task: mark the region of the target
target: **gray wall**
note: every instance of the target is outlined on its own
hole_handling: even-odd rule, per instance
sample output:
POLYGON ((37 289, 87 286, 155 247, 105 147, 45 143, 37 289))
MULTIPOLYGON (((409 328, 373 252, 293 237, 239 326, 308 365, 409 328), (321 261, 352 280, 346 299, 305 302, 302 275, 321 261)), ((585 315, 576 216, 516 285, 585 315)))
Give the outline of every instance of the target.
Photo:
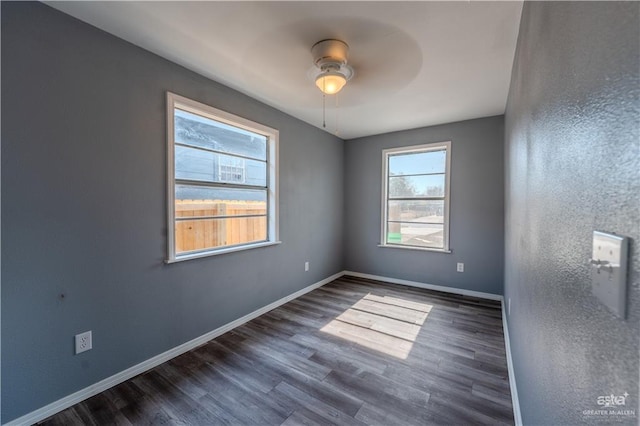
POLYGON ((492 117, 350 140, 345 142, 345 266, 347 270, 464 289, 498 294, 502 294, 504 243, 503 116, 492 117), (451 191, 450 240, 451 254, 380 247, 382 172, 382 149, 451 140, 451 191), (456 273, 456 262, 465 262, 465 273, 456 273))
POLYGON ((2 2, 2 423, 11 420, 218 327, 271 302, 342 270, 343 141, 300 121, 41 4, 2 2), (167 265, 163 263, 166 251, 165 186, 166 139, 165 92, 169 90, 280 130, 280 207, 281 245, 167 265), (93 329, 94 350, 73 356, 73 335, 93 329), (304 260, 311 261, 311 272, 304 273, 304 260))
MULTIPOLYGON (((597 396, 630 393, 625 409, 638 410, 638 375, 640 300, 638 282, 640 263, 637 247, 639 237, 640 149, 638 120, 640 113, 639 90, 639 4, 635 2, 582 3, 526 2, 524 7, 506 115, 506 254, 505 297, 511 300, 511 313, 508 318, 514 364, 524 424, 601 424, 598 419, 583 417, 583 411, 602 408, 596 404, 597 396), (592 296, 588 264, 593 229, 614 232, 633 238, 631 249, 629 317, 625 322, 616 318, 592 296)), ((623 422, 637 425, 637 418, 623 422)))

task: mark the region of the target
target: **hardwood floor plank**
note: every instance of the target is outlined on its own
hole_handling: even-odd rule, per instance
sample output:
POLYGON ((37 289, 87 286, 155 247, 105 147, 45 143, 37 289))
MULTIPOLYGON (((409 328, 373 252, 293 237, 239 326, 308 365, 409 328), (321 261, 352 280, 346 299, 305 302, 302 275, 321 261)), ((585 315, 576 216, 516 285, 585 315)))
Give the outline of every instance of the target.
POLYGON ((363 311, 354 309, 348 309, 337 317, 338 320, 360 327, 365 328, 405 340, 411 341, 415 341, 421 327, 413 322, 408 322, 390 318, 390 317, 371 313, 367 311, 363 311))
POLYGON ((502 406, 474 396, 467 396, 464 398, 457 398, 445 397, 433 394, 429 402, 428 411, 443 416, 443 421, 447 421, 451 424, 486 424, 490 425, 499 424, 513 424, 513 416, 511 411, 507 410, 502 406))
POLYGON ((445 371, 451 372, 472 380, 476 383, 488 384, 493 383, 503 383, 508 382, 508 378, 506 370, 504 374, 494 374, 490 372, 481 370, 450 359, 442 359, 439 365, 439 368, 445 371))
POLYGON ((413 346, 413 342, 402 339, 354 325, 338 320, 334 320, 322 328, 321 331, 347 340, 363 346, 400 359, 405 359, 413 346))
POLYGON ((332 386, 326 382, 317 380, 293 369, 288 369, 285 364, 281 364, 276 367, 278 367, 283 377, 283 381, 286 381, 288 385, 295 387, 304 392, 310 397, 322 402, 326 405, 339 410, 349 415, 355 414, 363 402, 355 396, 339 388, 332 386))
POLYGON ((508 368, 506 359, 505 355, 500 356, 500 355, 489 354, 482 349, 475 350, 474 359, 486 363, 491 364, 505 368, 508 368))
MULTIPOLYGON (((278 342, 285 341, 295 334, 295 332, 291 332, 285 329, 281 324, 280 320, 275 321, 276 326, 274 328, 274 322, 264 315, 244 324, 233 331, 235 333, 239 334, 244 337, 247 334, 253 337, 269 338, 278 342)), ((269 314, 273 314, 272 310, 269 314)))
POLYGON ((327 423, 326 419, 304 408, 301 408, 296 411, 282 423, 282 426, 298 426, 302 425, 307 426, 323 426, 329 424, 335 424, 333 423, 327 423))
POLYGON ((171 361, 161 365, 157 368, 157 372, 162 375, 182 392, 190 398, 194 400, 198 400, 209 392, 198 382, 192 379, 190 373, 171 363, 171 361))
POLYGON ((388 359, 378 353, 360 346, 352 342, 347 342, 337 337, 328 335, 325 333, 312 333, 308 334, 300 334, 294 335, 291 339, 315 346, 317 349, 316 353, 310 358, 319 359, 335 358, 336 362, 339 360, 352 364, 357 370, 365 370, 375 372, 382 374, 388 365, 388 359))
POLYGON ((103 394, 112 401, 118 410, 120 410, 132 403, 144 397, 144 392, 143 392, 129 381, 127 381, 106 390, 103 394))
MULTIPOLYGON (((416 310, 392 304, 382 303, 377 301, 366 299, 361 299, 352 306, 352 309, 379 316, 382 316, 408 323, 415 324, 419 326, 423 324, 429 313, 420 310, 416 310)), ((426 304, 424 306, 432 306, 426 304)))
POLYGON ((298 402, 303 407, 319 416, 329 423, 333 424, 359 426, 365 425, 353 417, 334 407, 326 404, 294 386, 289 385, 287 382, 282 382, 276 387, 276 391, 285 395, 298 402))
POLYGON ((197 355, 210 364, 212 368, 219 372, 224 377, 242 387, 246 387, 249 390, 258 390, 264 393, 268 392, 276 386, 282 379, 276 374, 271 374, 268 370, 262 369, 259 363, 231 350, 214 340, 210 342, 199 350, 196 351, 197 355), (219 362, 222 357, 225 362, 219 362))
POLYGON ((424 422, 424 418, 419 422, 414 416, 387 410, 387 409, 365 402, 362 407, 356 415, 356 419, 357 419, 368 425, 381 426, 387 426, 391 425, 396 426, 414 426, 418 424, 428 424, 424 422))
POLYGON ((273 403, 262 393, 245 385, 233 378, 224 375, 211 365, 207 365, 201 373, 205 381, 209 383, 216 388, 216 392, 210 392, 201 398, 201 401, 207 401, 215 407, 214 413, 224 410, 228 416, 237 419, 231 424, 278 424, 288 417, 292 410, 273 403))
POLYGON ((330 383, 339 388, 344 389, 349 389, 352 394, 356 395, 362 400, 371 403, 381 404, 384 406, 391 405, 403 407, 408 405, 412 406, 410 411, 415 411, 416 408, 425 408, 430 396, 431 395, 421 390, 390 379, 384 376, 374 374, 367 372, 350 375, 335 371, 325 378, 325 382, 330 383))
POLYGON ((261 364, 261 366, 270 371, 275 378, 282 379, 279 366, 284 366, 288 369, 294 369, 303 374, 311 378, 322 380, 330 373, 331 369, 306 358, 297 355, 293 353, 283 353, 273 350, 269 345, 261 345, 250 340, 244 342, 227 344, 226 347, 231 351, 242 354, 246 358, 261 364), (266 359, 271 362, 265 363, 266 359))
POLYGON ((205 344, 44 420, 42 425, 260 425, 381 425, 385 426, 455 424, 513 424, 513 419, 500 306, 499 302, 352 277, 344 276, 232 330, 205 344))
POLYGON ((391 364, 384 373, 384 376, 396 381, 400 381, 430 394, 440 392, 452 393, 459 392, 471 393, 473 384, 472 380, 447 372, 438 369, 437 365, 428 370, 424 368, 418 370, 401 364, 391 364))
MULTIPOLYGON (((257 362, 259 361, 261 365, 262 371, 269 371, 269 374, 275 375, 281 379, 287 381, 289 385, 296 387, 306 392, 311 396, 323 402, 348 414, 354 414, 361 405, 361 401, 346 393, 329 385, 314 377, 314 369, 308 368, 293 368, 293 365, 287 360, 274 357, 269 354, 253 350, 248 344, 247 347, 236 347, 237 353, 240 353, 249 360, 257 362)), ((321 379, 327 375, 329 370, 320 364, 315 365, 323 371, 321 379)), ((306 365, 310 365, 313 361, 309 361, 306 365)))
MULTIPOLYGON (((163 411, 169 415, 173 422, 183 422, 183 424, 210 424, 215 421, 215 417, 205 410, 201 410, 198 403, 180 390, 156 369, 154 369, 133 379, 137 386, 153 399, 160 403, 163 411)), ((107 422, 99 421, 98 424, 107 424, 107 422)))
POLYGON ((76 425, 80 425, 85 424, 81 418, 77 413, 75 409, 68 409, 61 412, 57 415, 44 420, 41 424, 47 426, 57 426, 76 425))
POLYGON ((151 425, 164 425, 176 423, 176 419, 173 419, 162 407, 162 405, 151 401, 151 398, 145 396, 134 403, 128 405, 121 410, 122 415, 129 420, 131 424, 136 425, 146 424, 151 425))
POLYGON ((488 386, 483 385, 478 383, 474 383, 472 387, 472 394, 504 406, 509 409, 511 409, 511 395, 504 392, 498 391, 488 386))
MULTIPOLYGON (((272 418, 271 423, 267 423, 262 410, 258 407, 248 404, 243 401, 233 399, 223 395, 216 395, 208 394, 201 398, 199 402, 203 406, 209 407, 208 409, 215 412, 221 419, 220 423, 232 425, 247 425, 270 424, 278 424, 278 418, 272 418)), ((218 423, 210 423, 213 424, 220 424, 218 423)))
POLYGON ((368 301, 380 303, 409 309, 425 313, 430 313, 432 306, 426 303, 420 303, 408 300, 398 297, 392 297, 388 295, 383 296, 379 296, 374 294, 369 293, 362 299, 368 301))

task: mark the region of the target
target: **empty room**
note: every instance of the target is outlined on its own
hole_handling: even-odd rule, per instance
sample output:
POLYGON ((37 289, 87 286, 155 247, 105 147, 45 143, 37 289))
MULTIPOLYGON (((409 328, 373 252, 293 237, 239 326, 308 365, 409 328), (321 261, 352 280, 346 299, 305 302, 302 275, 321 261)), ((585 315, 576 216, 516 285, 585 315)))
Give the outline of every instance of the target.
POLYGON ((328 1, 125 1, 1 1, 1 315, 0 423, 4 425, 516 425, 639 424, 640 370, 640 2, 328 1))

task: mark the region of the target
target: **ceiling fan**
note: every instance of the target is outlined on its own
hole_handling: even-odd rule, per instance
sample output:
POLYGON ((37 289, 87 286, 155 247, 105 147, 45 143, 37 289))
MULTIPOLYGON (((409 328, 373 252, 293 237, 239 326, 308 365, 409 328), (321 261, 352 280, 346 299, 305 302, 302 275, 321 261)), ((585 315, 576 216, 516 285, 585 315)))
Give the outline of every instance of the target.
POLYGON ((354 69, 347 64, 348 59, 349 47, 345 42, 335 39, 326 39, 318 42, 313 45, 311 50, 314 60, 315 69, 313 76, 316 86, 325 94, 332 95, 338 93, 354 75, 354 69))

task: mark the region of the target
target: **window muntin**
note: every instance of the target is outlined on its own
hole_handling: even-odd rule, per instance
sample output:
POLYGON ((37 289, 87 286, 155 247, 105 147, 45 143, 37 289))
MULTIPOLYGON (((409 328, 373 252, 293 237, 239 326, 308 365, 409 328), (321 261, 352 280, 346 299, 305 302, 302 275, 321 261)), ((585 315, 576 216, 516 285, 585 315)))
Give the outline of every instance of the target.
POLYGON ((382 215, 383 219, 381 241, 381 246, 426 249, 444 251, 449 251, 449 203, 450 169, 450 142, 437 143, 383 150, 383 186, 382 215))
POLYGON ((278 131, 176 95, 168 93, 168 200, 169 237, 168 262, 261 246, 277 242, 277 153, 278 131))

